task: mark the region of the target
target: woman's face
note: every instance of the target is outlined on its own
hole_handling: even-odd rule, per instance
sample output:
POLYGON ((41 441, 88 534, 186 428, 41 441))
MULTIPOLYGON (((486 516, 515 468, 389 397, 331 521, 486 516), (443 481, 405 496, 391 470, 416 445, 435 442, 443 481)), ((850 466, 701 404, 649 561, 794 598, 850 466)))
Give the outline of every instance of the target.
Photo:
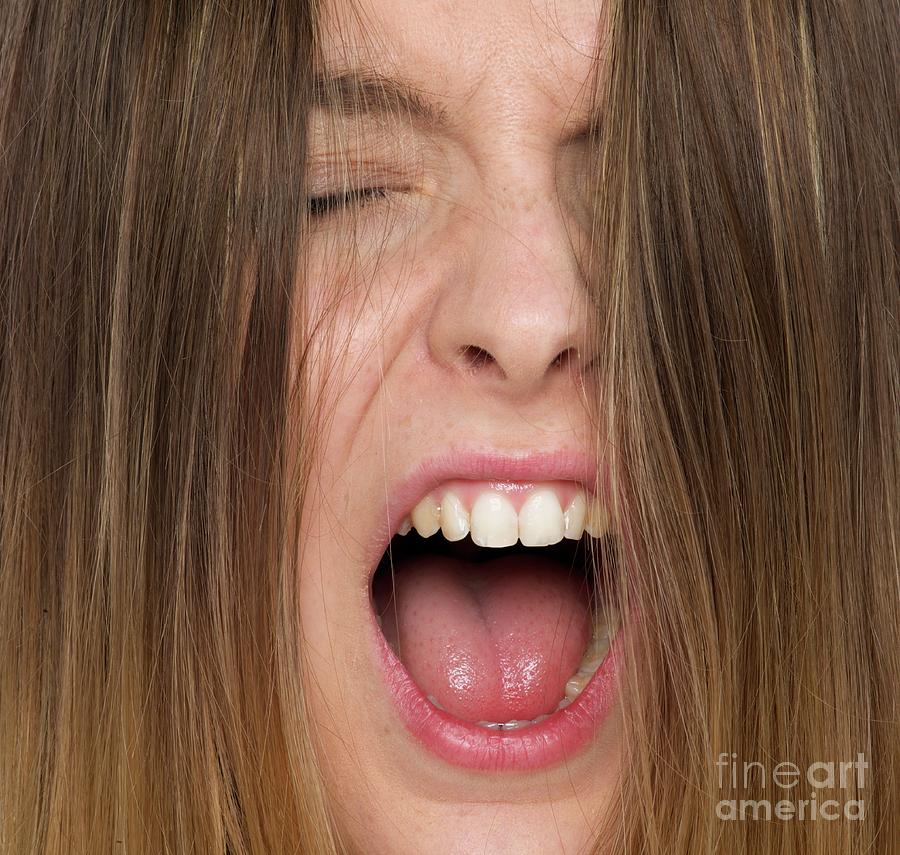
MULTIPOLYGON (((588 102, 599 10, 596 0, 557 3, 541 0, 362 0, 352 5, 336 0, 323 11, 325 70, 313 123, 310 178, 314 224, 309 273, 315 313, 327 312, 332 335, 321 349, 317 382, 328 412, 304 514, 300 601, 311 705, 332 804, 355 845, 365 852, 575 852, 591 839, 598 811, 609 798, 618 763, 619 723, 611 697, 612 669, 603 656, 603 627, 593 633, 583 573, 571 567, 584 501, 589 514, 607 479, 596 468, 584 387, 591 355, 584 336, 589 303, 580 269, 589 220, 586 178, 588 102), (588 688, 567 707, 566 683, 580 670, 588 688), (394 574, 381 558, 393 541, 394 574), (507 548, 517 537, 529 547, 507 548)), ((595 508, 592 531, 604 526, 595 508)))

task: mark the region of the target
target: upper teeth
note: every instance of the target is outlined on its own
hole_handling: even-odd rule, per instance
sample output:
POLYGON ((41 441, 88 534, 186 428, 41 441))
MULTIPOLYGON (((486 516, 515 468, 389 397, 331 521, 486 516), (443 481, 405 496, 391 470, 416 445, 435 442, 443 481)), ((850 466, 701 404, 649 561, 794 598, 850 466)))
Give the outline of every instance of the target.
POLYGON ((399 534, 406 534, 414 527, 421 537, 430 537, 440 529, 447 540, 458 541, 470 534, 474 544, 486 547, 508 547, 519 541, 526 546, 545 546, 557 543, 565 538, 578 540, 586 530, 592 537, 600 537, 609 530, 609 514, 599 499, 579 489, 563 511, 555 489, 537 486, 527 494, 517 513, 509 497, 495 490, 485 489, 477 495, 470 510, 466 508, 458 495, 450 490, 444 491, 439 501, 432 495, 426 496, 401 523, 399 534))

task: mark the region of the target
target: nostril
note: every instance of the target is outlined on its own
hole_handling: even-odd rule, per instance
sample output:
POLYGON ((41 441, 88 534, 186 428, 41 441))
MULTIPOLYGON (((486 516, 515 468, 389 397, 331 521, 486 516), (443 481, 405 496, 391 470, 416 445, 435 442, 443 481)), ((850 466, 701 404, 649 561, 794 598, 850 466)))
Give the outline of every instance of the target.
POLYGON ((496 365, 497 361, 491 353, 483 348, 472 345, 467 345, 459 348, 459 354, 463 362, 470 371, 474 372, 478 372, 488 367, 496 365))
POLYGON ((558 353, 549 366, 550 369, 564 369, 569 367, 578 361, 578 351, 573 347, 568 347, 558 353))
MULTIPOLYGON (((468 372, 472 374, 494 373, 503 379, 508 379, 508 374, 506 368, 488 349, 475 345, 459 346, 456 351, 459 364, 468 372)), ((563 349, 546 365, 545 373, 575 369, 580 370, 581 358, 577 347, 571 346, 563 349)), ((533 366, 537 369, 537 363, 533 366)))

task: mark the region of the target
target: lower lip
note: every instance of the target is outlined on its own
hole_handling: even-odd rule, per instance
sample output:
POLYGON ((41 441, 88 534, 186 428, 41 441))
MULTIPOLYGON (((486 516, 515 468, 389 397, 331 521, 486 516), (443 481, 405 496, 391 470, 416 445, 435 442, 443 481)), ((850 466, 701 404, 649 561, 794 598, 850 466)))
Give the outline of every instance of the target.
POLYGON ((588 745, 609 714, 614 701, 622 634, 614 639, 607 656, 583 691, 569 706, 555 712, 542 722, 521 729, 505 732, 492 731, 457 718, 435 707, 425 696, 396 655, 373 620, 372 625, 385 679, 402 721, 413 736, 433 754, 456 766, 482 771, 530 771, 546 768, 570 759, 588 745))

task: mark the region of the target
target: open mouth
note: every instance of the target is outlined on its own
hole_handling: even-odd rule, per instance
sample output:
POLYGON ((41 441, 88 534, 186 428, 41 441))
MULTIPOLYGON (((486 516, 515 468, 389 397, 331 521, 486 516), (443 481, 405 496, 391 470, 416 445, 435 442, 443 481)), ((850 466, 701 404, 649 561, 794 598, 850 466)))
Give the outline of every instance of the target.
POLYGON ((617 618, 611 603, 616 535, 603 501, 575 481, 471 480, 449 479, 429 489, 401 521, 372 577, 371 599, 387 681, 407 727, 434 753, 460 766, 489 770, 538 768, 567 759, 590 740, 611 703, 617 618))

